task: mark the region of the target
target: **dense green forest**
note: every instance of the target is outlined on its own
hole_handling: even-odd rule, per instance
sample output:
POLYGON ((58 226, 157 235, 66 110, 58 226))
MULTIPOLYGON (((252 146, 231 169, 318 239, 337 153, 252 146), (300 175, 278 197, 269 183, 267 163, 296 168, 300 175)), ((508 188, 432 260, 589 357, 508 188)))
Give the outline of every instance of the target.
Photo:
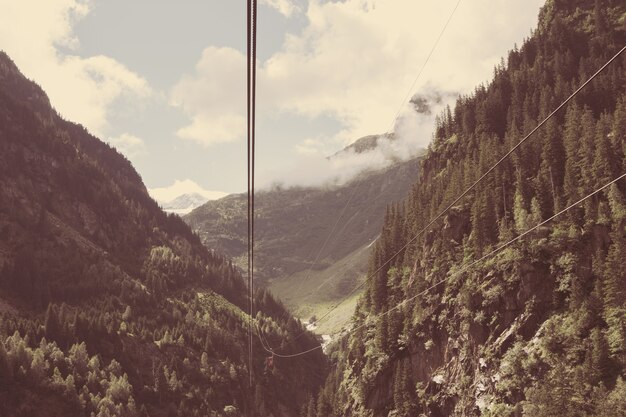
POLYGON ((539 25, 521 47, 515 47, 494 71, 493 80, 464 97, 439 117, 434 138, 421 167, 421 178, 403 203, 388 207, 381 235, 370 259, 370 279, 352 320, 355 331, 343 338, 331 355, 334 368, 323 389, 302 408, 302 417, 353 416, 626 416, 626 188, 626 179, 616 183, 520 241, 462 273, 461 268, 626 172, 626 53, 622 55, 425 234, 401 249, 427 224, 626 44, 626 6, 618 0, 548 0, 540 12, 539 25), (430 287, 425 294, 387 314, 379 314, 430 287), (399 250, 401 254, 385 265, 385 261, 399 250))
MULTIPOLYGON (((305 359, 277 360, 273 372, 263 372, 266 353, 254 337, 253 386, 248 383, 248 340, 247 290, 238 270, 228 261, 203 247, 200 240, 178 216, 165 214, 148 195, 139 175, 123 156, 79 126, 62 120, 52 108, 43 90, 22 76, 9 57, 0 52, 0 416, 293 416, 309 393, 316 392, 326 375, 326 361, 320 349, 305 359)), ((261 290, 255 294, 256 323, 271 345, 286 352, 320 346, 318 340, 304 329, 271 294, 261 290)))

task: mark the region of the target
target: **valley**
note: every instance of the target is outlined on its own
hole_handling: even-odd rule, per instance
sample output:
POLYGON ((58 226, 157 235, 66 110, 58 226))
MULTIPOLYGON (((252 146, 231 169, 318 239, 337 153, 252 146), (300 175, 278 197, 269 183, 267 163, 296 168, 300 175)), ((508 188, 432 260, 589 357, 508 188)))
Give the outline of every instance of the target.
MULTIPOLYGON (((260 285, 268 287, 292 312, 306 322, 313 315, 321 316, 326 308, 350 294, 364 279, 370 248, 379 234, 386 208, 390 204, 401 200, 419 176, 420 156, 403 162, 398 161, 383 169, 364 173, 346 184, 312 188, 299 187, 259 191, 256 197, 257 222, 255 252, 256 276, 260 285)), ((231 195, 221 199, 209 201, 183 218, 198 234, 206 246, 234 260, 236 265, 244 270, 246 263, 246 195, 231 195)), ((345 308, 341 317, 335 315, 332 323, 321 323, 318 331, 337 332, 350 318, 350 308, 345 308)))
MULTIPOLYGON (((255 191, 254 242, 249 238, 248 196, 211 191, 186 181, 200 191, 159 202, 152 198, 141 174, 116 140, 103 141, 84 126, 62 117, 42 87, 25 76, 9 54, 0 51, 0 417, 416 417, 622 417, 626 416, 626 22, 626 5, 617 0, 547 0, 538 11, 538 23, 520 45, 511 45, 489 79, 447 106, 431 84, 412 97, 392 133, 366 136, 322 159, 383 155, 387 160, 364 169, 346 163, 345 172, 313 185, 274 186, 255 191), (389 157, 388 148, 419 149, 424 120, 439 108, 426 150, 389 157), (254 243, 254 287, 247 275, 249 243, 254 243)), ((169 105, 181 107, 192 125, 179 129, 172 152, 214 152, 225 159, 236 136, 217 128, 221 118, 197 117, 195 105, 207 112, 237 107, 218 92, 220 77, 200 77, 202 100, 184 102, 181 91, 198 89, 198 72, 183 76, 169 105), (194 136, 207 125, 224 136, 194 136)), ((312 4, 306 16, 319 17, 304 35, 333 23, 323 12, 329 6, 343 25, 386 4, 360 2, 352 14, 343 14, 352 1, 312 4)), ((234 49, 206 47, 195 72, 229 64, 223 72, 238 74, 244 57, 234 49)), ((259 65, 259 79, 269 84, 286 66, 280 53, 259 65)), ((124 67, 102 58, 89 61, 91 72, 109 64, 119 79, 142 84, 124 67)), ((287 52, 310 47, 312 60, 319 45, 289 34, 287 52)), ((305 99, 298 108, 311 129, 322 118, 305 99)), ((301 10, 271 3, 275 17, 301 19, 301 10)), ((321 143, 309 138, 296 147, 301 156, 320 153, 321 143)), ((267 153, 288 149, 277 133, 267 153)), ((206 164, 206 177, 231 171, 206 164)), ((243 126, 246 120, 225 113, 230 126, 243 126)), ((188 153, 179 170, 186 173, 194 162, 188 153)), ((131 145, 144 143, 138 137, 123 136, 131 145)), ((111 78, 101 77, 101 88, 111 88, 111 78)), ((337 98, 348 93, 337 86, 337 98)))

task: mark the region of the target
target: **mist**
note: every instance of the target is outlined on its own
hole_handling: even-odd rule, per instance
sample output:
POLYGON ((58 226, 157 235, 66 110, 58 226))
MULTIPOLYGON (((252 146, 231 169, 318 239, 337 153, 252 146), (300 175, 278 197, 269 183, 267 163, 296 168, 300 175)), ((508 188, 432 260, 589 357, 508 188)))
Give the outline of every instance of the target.
POLYGON ((377 144, 371 149, 358 152, 353 145, 361 138, 357 138, 348 146, 338 149, 330 156, 319 151, 298 154, 289 167, 281 171, 266 170, 260 174, 259 189, 264 190, 278 188, 307 187, 319 187, 330 188, 342 186, 365 172, 384 169, 394 164, 414 158, 426 150, 433 136, 436 117, 448 106, 452 107, 458 95, 456 92, 440 91, 433 88, 426 88, 413 96, 401 110, 393 125, 392 133, 373 134, 377 144))

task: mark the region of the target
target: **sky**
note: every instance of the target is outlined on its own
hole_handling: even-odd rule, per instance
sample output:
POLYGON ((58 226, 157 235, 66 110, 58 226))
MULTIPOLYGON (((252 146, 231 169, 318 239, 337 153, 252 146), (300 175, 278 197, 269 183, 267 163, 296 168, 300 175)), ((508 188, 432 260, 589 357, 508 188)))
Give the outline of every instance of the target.
MULTIPOLYGON (((390 156, 408 157, 430 142, 435 115, 447 104, 452 105, 459 94, 470 94, 477 84, 489 82, 495 67, 515 44, 520 45, 536 25, 538 12, 545 0, 462 0, 424 71, 416 78, 438 35, 459 0, 260 0, 258 13, 257 106, 257 182, 260 188, 275 185, 316 185, 331 181, 344 181, 365 167, 385 166, 390 156), (362 136, 394 132, 397 140, 368 155, 342 154, 342 158, 326 158, 362 136), (416 106, 408 100, 413 97, 427 106, 416 106)), ((211 199, 246 190, 246 1, 237 0, 0 0, 0 45, 27 77, 34 80, 47 92, 55 109, 65 118, 84 125, 90 132, 116 147, 131 160, 154 197, 166 201, 182 193, 197 192, 211 199)))

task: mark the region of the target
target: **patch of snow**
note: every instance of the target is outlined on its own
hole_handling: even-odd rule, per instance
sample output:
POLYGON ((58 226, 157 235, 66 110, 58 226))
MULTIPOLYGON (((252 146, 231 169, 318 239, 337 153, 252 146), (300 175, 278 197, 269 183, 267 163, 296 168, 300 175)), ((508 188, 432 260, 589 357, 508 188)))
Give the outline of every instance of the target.
POLYGON ((171 213, 182 215, 186 214, 210 200, 207 196, 199 193, 189 193, 185 194, 182 194, 169 201, 165 201, 159 200, 159 202, 162 206, 164 211, 171 213))
POLYGON ((189 213, 194 209, 197 207, 193 206, 189 206, 189 207, 181 209, 176 209, 164 208, 164 212, 165 211, 168 213, 176 214, 181 215, 185 215, 189 213))

